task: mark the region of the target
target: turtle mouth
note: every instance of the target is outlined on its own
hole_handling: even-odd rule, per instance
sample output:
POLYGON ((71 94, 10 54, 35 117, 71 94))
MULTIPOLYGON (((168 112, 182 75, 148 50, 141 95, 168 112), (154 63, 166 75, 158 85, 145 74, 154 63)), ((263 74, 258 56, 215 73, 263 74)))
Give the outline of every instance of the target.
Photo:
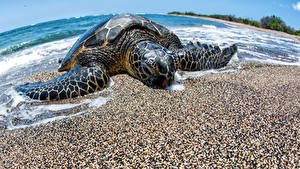
POLYGON ((173 84, 175 80, 174 81, 174 76, 166 77, 168 76, 162 75, 158 75, 158 76, 147 79, 149 80, 144 81, 144 85, 145 84, 150 87, 156 89, 164 89, 173 84))

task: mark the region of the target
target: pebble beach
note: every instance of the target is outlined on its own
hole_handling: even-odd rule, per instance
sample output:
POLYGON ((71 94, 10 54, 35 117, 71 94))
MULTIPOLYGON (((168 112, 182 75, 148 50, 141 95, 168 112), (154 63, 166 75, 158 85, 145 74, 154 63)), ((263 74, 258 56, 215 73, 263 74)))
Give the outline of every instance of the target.
MULTIPOLYGON (((79 115, 27 128, 0 131, 0 168, 88 168, 202 168, 206 167, 217 168, 299 168, 300 122, 300 66, 269 65, 249 63, 242 66, 241 70, 228 73, 210 74, 195 78, 189 78, 181 82, 185 88, 181 91, 153 89, 126 75, 118 75, 113 77, 114 85, 105 91, 110 95, 109 101, 101 107, 79 115)), ((35 76, 41 79, 57 75, 51 71, 35 76)))

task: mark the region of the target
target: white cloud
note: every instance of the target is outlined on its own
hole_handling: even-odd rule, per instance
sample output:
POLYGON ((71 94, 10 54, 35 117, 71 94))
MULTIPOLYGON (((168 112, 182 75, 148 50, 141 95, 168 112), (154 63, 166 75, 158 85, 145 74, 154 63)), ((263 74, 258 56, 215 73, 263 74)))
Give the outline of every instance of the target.
POLYGON ((300 1, 295 4, 293 4, 293 8, 296 10, 299 10, 300 12, 300 1))

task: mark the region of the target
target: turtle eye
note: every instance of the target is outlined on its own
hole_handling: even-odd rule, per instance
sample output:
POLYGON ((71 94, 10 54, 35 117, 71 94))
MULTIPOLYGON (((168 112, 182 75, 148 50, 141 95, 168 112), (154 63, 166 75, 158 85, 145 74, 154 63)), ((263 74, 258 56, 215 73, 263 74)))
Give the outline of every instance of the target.
POLYGON ((58 63, 61 64, 63 59, 61 57, 59 60, 58 58, 58 63))

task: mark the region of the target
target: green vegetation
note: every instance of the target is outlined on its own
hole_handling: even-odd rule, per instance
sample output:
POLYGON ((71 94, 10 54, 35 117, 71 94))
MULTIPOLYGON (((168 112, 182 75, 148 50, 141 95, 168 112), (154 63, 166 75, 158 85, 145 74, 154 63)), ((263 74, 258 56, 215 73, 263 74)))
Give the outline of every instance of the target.
POLYGON ((229 15, 209 15, 206 17, 210 17, 219 19, 231 21, 235 22, 242 23, 258 27, 261 27, 261 23, 253 20, 242 18, 236 18, 235 16, 229 15))
POLYGON ((257 27, 262 28, 280 31, 285 32, 291 34, 300 36, 300 30, 295 30, 289 26, 286 25, 284 21, 280 18, 274 15, 273 16, 269 16, 263 17, 260 21, 260 22, 254 20, 242 18, 240 17, 238 18, 232 15, 208 15, 198 14, 191 12, 185 12, 185 13, 174 11, 167 14, 180 15, 199 16, 209 17, 219 19, 245 24, 257 27))
POLYGON ((280 18, 273 15, 274 16, 270 16, 264 17, 261 19, 261 23, 264 28, 269 29, 285 32, 290 33, 288 34, 293 34, 295 31, 290 27, 285 24, 280 18))
POLYGON ((294 32, 294 35, 296 35, 300 36, 300 30, 298 30, 294 32))

